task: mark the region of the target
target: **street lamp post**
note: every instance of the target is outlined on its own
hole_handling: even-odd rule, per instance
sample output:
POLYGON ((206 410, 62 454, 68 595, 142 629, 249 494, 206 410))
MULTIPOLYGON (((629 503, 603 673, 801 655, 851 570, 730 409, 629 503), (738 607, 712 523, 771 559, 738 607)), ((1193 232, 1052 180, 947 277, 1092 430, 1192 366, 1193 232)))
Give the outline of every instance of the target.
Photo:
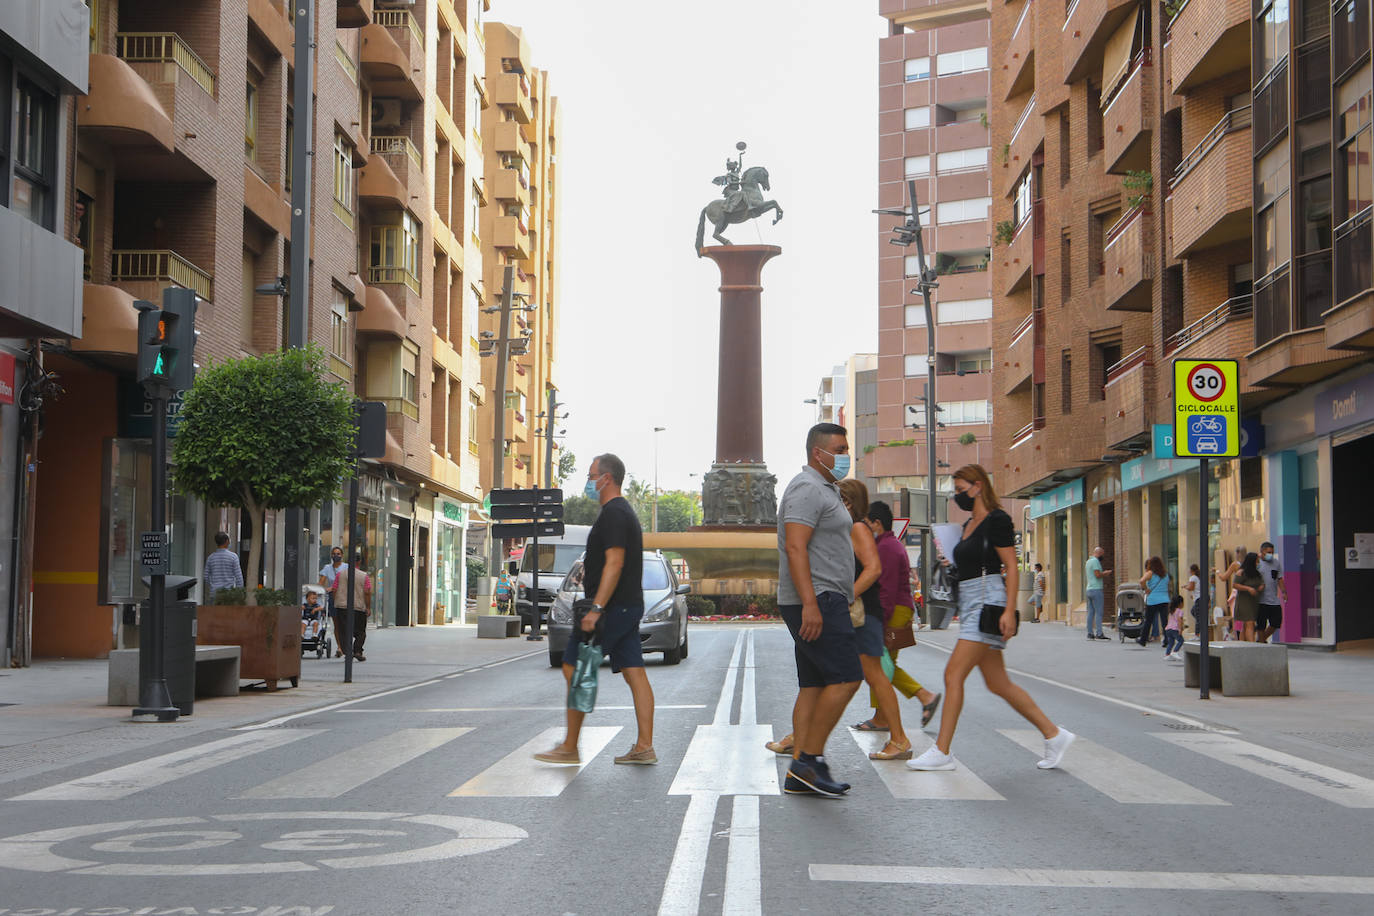
POLYGON ((658 434, 665 430, 665 427, 657 426, 653 428, 654 436, 654 488, 652 514, 651 530, 656 533, 658 530, 658 498, 659 494, 658 475, 658 450, 659 438, 658 434))

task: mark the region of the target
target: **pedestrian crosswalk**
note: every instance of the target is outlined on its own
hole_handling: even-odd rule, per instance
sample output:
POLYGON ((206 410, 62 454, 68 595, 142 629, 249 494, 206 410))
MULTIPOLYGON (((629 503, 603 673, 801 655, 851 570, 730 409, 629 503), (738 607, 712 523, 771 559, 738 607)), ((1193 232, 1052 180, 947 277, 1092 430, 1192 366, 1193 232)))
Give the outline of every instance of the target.
MULTIPOLYGON (((556 798, 590 772, 608 772, 612 763, 606 750, 626 729, 618 724, 583 728, 579 765, 553 766, 532 760, 533 753, 554 747, 564 737, 561 725, 524 733, 507 725, 497 730, 479 724, 438 727, 400 727, 350 747, 351 732, 332 737, 333 725, 273 728, 235 734, 9 796, 8 802, 73 802, 118 801, 184 781, 213 777, 220 797, 281 800, 338 799, 427 758, 442 774, 438 782, 426 778, 425 789, 450 798, 556 798)), ((913 772, 904 761, 872 761, 866 755, 883 747, 887 734, 840 729, 832 738, 828 755, 835 773, 854 784, 853 797, 872 797, 876 791, 899 801, 999 803, 1023 798, 1048 785, 1079 788, 1123 806, 1228 806, 1247 803, 1255 790, 1237 778, 1263 780, 1267 791, 1293 791, 1343 808, 1374 809, 1374 780, 1223 734, 1196 730, 1078 738, 1054 775, 1033 769, 1044 739, 1032 729, 996 729, 968 722, 953 749, 959 765, 949 772, 913 772)), ((777 758, 775 784, 772 759, 761 746, 773 733, 765 725, 697 725, 690 743, 670 755, 659 741, 662 778, 650 777, 665 796, 694 793, 708 769, 736 766, 750 778, 712 778, 708 787, 714 795, 776 796, 788 758, 777 758), (757 746, 763 760, 744 753, 741 740, 757 746), (740 731, 738 739, 714 734, 724 728, 740 731)), ((912 733, 917 754, 931 743, 930 735, 912 733)))

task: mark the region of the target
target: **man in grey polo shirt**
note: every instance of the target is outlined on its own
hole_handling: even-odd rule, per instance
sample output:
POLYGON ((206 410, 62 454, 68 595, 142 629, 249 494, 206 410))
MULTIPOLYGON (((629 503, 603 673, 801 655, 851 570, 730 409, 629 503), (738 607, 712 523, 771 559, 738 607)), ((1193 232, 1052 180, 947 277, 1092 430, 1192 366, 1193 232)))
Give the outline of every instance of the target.
POLYGON ((1258 567, 1263 579, 1263 590, 1258 602, 1256 626, 1256 641, 1262 643, 1268 642, 1271 636, 1281 628, 1282 618, 1282 603, 1287 601, 1286 589, 1283 578, 1283 566, 1275 554, 1275 547, 1272 542, 1266 541, 1261 546, 1258 567))
POLYGON ((808 463, 786 487, 778 510, 778 543, 779 555, 778 608, 794 639, 799 691, 793 713, 794 757, 783 789, 790 794, 815 794, 839 798, 850 786, 833 780, 823 755, 826 741, 863 678, 848 605, 854 599, 855 559, 851 538, 852 518, 840 499, 836 482, 848 475, 850 461, 845 427, 823 422, 809 430, 806 445, 808 463))

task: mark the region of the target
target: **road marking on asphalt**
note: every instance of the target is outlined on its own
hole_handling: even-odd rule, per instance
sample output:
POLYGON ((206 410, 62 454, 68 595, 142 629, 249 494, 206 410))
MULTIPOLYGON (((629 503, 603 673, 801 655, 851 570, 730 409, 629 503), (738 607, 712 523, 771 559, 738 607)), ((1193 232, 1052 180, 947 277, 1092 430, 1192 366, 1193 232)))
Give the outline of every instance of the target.
POLYGON ((450 793, 448 797, 554 797, 560 795, 572 781, 609 743, 624 728, 620 726, 584 727, 580 734, 581 763, 576 765, 553 765, 534 760, 533 753, 547 750, 560 743, 565 734, 565 726, 555 726, 544 731, 450 793))
POLYGON ((709 793, 724 795, 779 795, 778 774, 775 755, 763 745, 773 740, 772 727, 767 725, 713 725, 698 725, 669 790, 670 795, 709 793))
POLYGON ((699 792, 691 796, 663 890, 658 916, 697 916, 709 847, 719 795, 699 792))
POLYGON ((14 797, 15 801, 115 800, 255 754, 320 733, 315 729, 288 730, 237 735, 150 758, 69 781, 14 797))
POLYGON ((1024 868, 961 868, 822 864, 811 864, 808 871, 812 880, 893 884, 1108 889, 1131 889, 1176 891, 1246 891, 1272 893, 1374 894, 1374 877, 1329 875, 1276 875, 1237 873, 1048 869, 1024 868))
MULTIPOLYGON (((1237 730, 1228 727, 1212 725, 1184 715, 1150 707, 1025 671, 1008 667, 1007 672, 1016 676, 1037 681, 1055 687, 1153 716, 1168 719, 1205 732, 1224 734, 1240 734, 1237 730)), ((920 642, 919 647, 933 649, 948 656, 952 650, 931 642, 920 642)))
MULTIPOLYGON (((439 713, 472 713, 528 711, 566 711, 567 707, 563 705, 536 705, 514 706, 422 708, 353 708, 342 711, 348 713, 386 713, 390 714, 439 713)), ((655 704, 655 711, 666 710, 697 710, 707 708, 706 704, 693 704, 663 705, 655 704)), ((623 710, 634 710, 633 705, 607 705, 597 704, 596 711, 623 710)))
MULTIPOLYGON (((979 801, 1004 801, 1004 797, 960 762, 955 770, 923 772, 910 770, 904 761, 869 761, 893 797, 901 799, 979 801)), ((848 732, 865 754, 882 750, 888 738, 888 732, 865 732, 849 728, 848 732)))
POLYGON ((312 766, 305 772, 291 772, 247 790, 238 798, 338 798, 366 783, 394 769, 471 731, 470 727, 449 728, 405 728, 397 730, 383 737, 335 755, 312 766))
POLYGON ((1174 734, 1154 733, 1155 737, 1287 786, 1327 800, 1348 808, 1374 808, 1374 780, 1346 772, 1265 747, 1226 736, 1207 734, 1174 734))
POLYGON ((728 725, 730 722, 737 676, 737 667, 740 661, 747 631, 741 630, 737 635, 727 669, 723 686, 719 696, 712 725, 728 725))
MULTIPOLYGON (((1200 790, 1185 782, 1079 736, 1074 742, 1058 768, 1122 804, 1206 805, 1226 806, 1230 803, 1200 790)), ((1039 757, 1043 754, 1043 736, 1037 731, 1029 729, 999 729, 1001 734, 1039 757)))
POLYGON ((734 798, 729 839, 722 915, 727 916, 753 916, 762 912, 761 896, 760 806, 758 797, 753 795, 739 795, 734 798))
POLYGON ((757 724, 756 696, 755 629, 750 629, 745 632, 747 636, 744 663, 744 671, 739 723, 743 726, 751 726, 757 724))

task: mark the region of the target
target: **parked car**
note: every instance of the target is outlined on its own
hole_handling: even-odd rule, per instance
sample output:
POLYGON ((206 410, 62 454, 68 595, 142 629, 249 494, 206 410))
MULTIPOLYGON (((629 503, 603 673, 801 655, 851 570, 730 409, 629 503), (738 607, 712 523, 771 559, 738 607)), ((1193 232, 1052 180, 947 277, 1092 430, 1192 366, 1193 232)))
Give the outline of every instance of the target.
MULTIPOLYGON (((666 664, 675 665, 688 656, 688 613, 686 596, 690 591, 690 585, 679 581, 668 559, 659 552, 645 550, 643 554, 643 568, 641 580, 645 613, 640 626, 640 636, 644 652, 662 652, 666 664)), ((563 580, 554 598, 549 617, 548 636, 550 666, 561 666, 565 649, 571 637, 573 603, 582 598, 583 559, 579 556, 563 580)))
POLYGON ((584 553, 590 526, 566 525, 564 536, 540 540, 537 553, 527 545, 519 561, 516 589, 516 612, 520 618, 522 631, 533 624, 534 615, 531 597, 533 589, 533 573, 537 559, 540 579, 538 601, 541 625, 547 624, 549 611, 560 584, 566 577, 574 562, 584 553))

